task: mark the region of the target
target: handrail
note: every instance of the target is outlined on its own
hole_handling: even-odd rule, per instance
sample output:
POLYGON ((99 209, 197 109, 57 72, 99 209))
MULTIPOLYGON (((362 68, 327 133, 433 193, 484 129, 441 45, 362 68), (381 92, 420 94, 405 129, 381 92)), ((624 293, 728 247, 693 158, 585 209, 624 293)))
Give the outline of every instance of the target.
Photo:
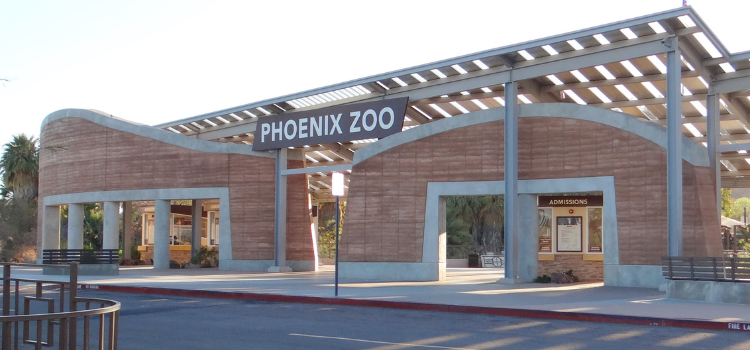
POLYGON ((14 315, 8 316, 0 316, 0 322, 18 322, 57 319, 62 318, 73 318, 93 316, 111 313, 120 310, 121 304, 115 301, 103 299, 88 299, 78 298, 75 302, 82 302, 101 303, 110 302, 114 304, 103 308, 92 309, 79 311, 72 311, 44 314, 14 315))
POLYGON ((42 349, 42 346, 53 346, 56 340, 61 350, 76 349, 78 345, 79 335, 77 331, 78 324, 82 319, 84 349, 88 349, 90 339, 98 339, 98 349, 117 350, 117 337, 119 325, 119 311, 122 305, 116 301, 105 299, 78 297, 78 262, 67 265, 51 264, 34 264, 0 263, 2 267, 2 313, 0 320, 2 327, 2 349, 19 349, 19 344, 33 344, 35 349, 42 349), (69 281, 47 281, 25 278, 11 278, 11 267, 29 267, 46 267, 70 269, 69 281), (47 305, 48 313, 30 314, 32 301, 47 305), (59 298, 43 294, 44 285, 59 286, 59 298), (34 292, 21 297, 20 282, 35 284, 34 292), (11 316, 11 294, 15 294, 15 314, 11 316), (91 322, 99 322, 92 335, 91 322), (19 314, 21 299, 23 299, 23 314, 19 314), (59 310, 55 313, 55 303, 59 299, 59 310), (15 291, 11 293, 11 282, 15 283, 15 291), (83 310, 78 310, 81 303, 85 305, 83 310), (20 330, 22 330, 22 338, 18 339, 20 330), (99 304, 92 308, 92 304, 99 304), (46 327, 46 334, 42 333, 46 327))

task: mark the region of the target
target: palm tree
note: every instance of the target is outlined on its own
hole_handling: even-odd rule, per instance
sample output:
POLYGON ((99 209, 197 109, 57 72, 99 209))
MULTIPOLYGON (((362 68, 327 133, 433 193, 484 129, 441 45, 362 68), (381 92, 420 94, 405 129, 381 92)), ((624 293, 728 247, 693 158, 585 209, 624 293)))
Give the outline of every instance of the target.
POLYGON ((38 140, 33 137, 29 137, 24 134, 14 136, 12 141, 4 145, 2 157, 0 157, 0 169, 2 177, 3 191, 7 193, 12 193, 14 198, 27 200, 36 198, 37 194, 39 174, 39 163, 38 161, 39 149, 37 144, 38 140))

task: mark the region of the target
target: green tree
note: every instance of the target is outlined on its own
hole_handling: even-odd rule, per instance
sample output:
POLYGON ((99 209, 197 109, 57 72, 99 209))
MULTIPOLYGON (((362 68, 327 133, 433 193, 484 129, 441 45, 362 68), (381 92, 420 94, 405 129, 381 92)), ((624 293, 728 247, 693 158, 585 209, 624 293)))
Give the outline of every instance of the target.
POLYGON ((14 136, 12 141, 4 145, 2 157, 0 157, 0 169, 2 172, 2 178, 4 197, 11 193, 16 198, 28 200, 36 198, 37 194, 39 174, 39 163, 38 165, 39 149, 37 143, 38 140, 33 137, 29 137, 24 134, 14 136))
MULTIPOLYGON (((335 225, 336 227, 335 216, 336 212, 335 207, 335 203, 331 202, 327 202, 325 203, 319 203, 318 210, 318 238, 319 256, 326 258, 333 258, 335 254, 335 225)), ((345 218, 346 210, 346 201, 340 201, 339 241, 341 240, 345 218)))
POLYGON ((750 198, 742 197, 732 201, 730 208, 727 213, 722 213, 724 216, 740 220, 741 222, 744 212, 745 207, 750 211, 750 198))
POLYGON ((84 205, 84 223, 83 227, 84 233, 84 247, 88 247, 96 250, 98 249, 102 249, 103 243, 102 239, 103 227, 103 211, 99 203, 89 203, 84 205))
POLYGON ((727 189, 721 188, 721 215, 728 217, 733 217, 731 214, 732 207, 734 202, 731 196, 732 191, 731 189, 727 189))
POLYGON ((502 245, 503 241, 503 234, 504 203, 502 196, 452 196, 447 199, 446 204, 446 211, 447 231, 449 231, 449 241, 468 241, 463 237, 466 232, 459 229, 464 225, 468 226, 468 233, 472 238, 474 244, 483 245, 502 245))
POLYGON ((38 183, 38 151, 37 140, 22 134, 14 136, 13 140, 3 146, 3 152, 0 158, 0 240, 2 247, 0 258, 4 261, 26 261, 35 258, 35 249, 37 206, 36 200, 38 183))

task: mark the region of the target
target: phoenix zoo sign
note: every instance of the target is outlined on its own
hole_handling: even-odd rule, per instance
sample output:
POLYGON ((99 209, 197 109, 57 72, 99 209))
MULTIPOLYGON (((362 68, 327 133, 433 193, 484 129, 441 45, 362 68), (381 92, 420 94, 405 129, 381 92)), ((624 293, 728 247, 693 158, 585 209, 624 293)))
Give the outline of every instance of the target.
POLYGON ((408 98, 397 98, 357 104, 335 106, 331 107, 261 118, 259 127, 256 132, 253 147, 256 151, 308 145, 376 138, 382 138, 396 133, 402 130, 408 98))

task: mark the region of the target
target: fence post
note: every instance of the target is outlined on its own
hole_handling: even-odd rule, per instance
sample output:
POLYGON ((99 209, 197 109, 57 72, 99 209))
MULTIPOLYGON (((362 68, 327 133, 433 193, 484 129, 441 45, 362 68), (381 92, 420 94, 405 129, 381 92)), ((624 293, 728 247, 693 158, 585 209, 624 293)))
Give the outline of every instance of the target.
MULTIPOLYGON (((8 263, 3 266, 3 310, 2 312, 3 316, 10 316, 10 290, 11 282, 10 278, 11 272, 11 267, 8 263)), ((11 349, 11 331, 12 323, 7 321, 2 323, 2 349, 11 349)))
POLYGON ((731 268, 731 273, 732 281, 735 281, 736 279, 736 258, 730 258, 731 268))
MULTIPOLYGON (((69 303, 69 312, 73 312, 77 311, 77 291, 78 263, 74 262, 70 264, 69 295, 70 300, 69 303)), ((77 326, 77 322, 76 318, 71 318, 68 324, 68 331, 69 349, 76 349, 77 343, 77 326)))
POLYGON ((695 280, 694 271, 694 266, 693 259, 691 256, 688 260, 690 264, 690 276, 691 280, 695 280))

